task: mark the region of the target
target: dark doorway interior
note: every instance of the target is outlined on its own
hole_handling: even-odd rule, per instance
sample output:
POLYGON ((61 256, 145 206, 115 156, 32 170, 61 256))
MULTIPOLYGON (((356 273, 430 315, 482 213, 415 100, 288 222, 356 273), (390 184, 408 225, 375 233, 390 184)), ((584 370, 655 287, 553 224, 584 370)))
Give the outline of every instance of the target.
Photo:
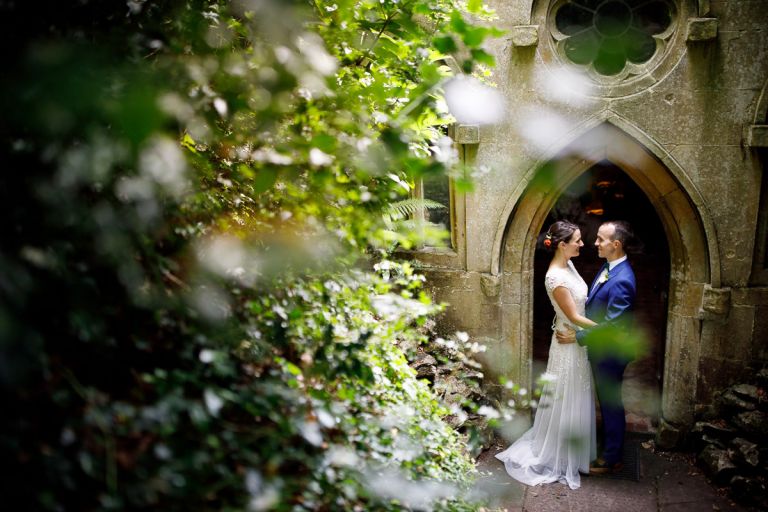
MULTIPOLYGON (((638 286, 636 310, 639 325, 646 333, 648 340, 648 354, 630 364, 625 373, 624 395, 629 431, 651 431, 658 422, 663 371, 670 264, 670 255, 665 233, 656 211, 640 188, 620 169, 608 161, 601 161, 581 175, 560 197, 545 221, 540 239, 553 221, 564 219, 580 225, 585 246, 573 263, 589 285, 603 263, 598 257, 594 244, 595 236, 601 223, 615 219, 628 220, 642 245, 642 250, 630 255, 638 286)), ((533 362, 534 378, 545 370, 551 340, 551 325, 554 314, 543 284, 551 255, 539 249, 534 256, 534 323, 533 362)))

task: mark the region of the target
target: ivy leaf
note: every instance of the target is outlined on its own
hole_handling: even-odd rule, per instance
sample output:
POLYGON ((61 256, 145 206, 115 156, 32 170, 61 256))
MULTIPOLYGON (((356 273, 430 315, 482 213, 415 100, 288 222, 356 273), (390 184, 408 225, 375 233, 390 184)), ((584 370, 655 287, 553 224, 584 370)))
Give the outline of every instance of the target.
POLYGON ((474 47, 479 46, 483 41, 489 33, 489 31, 482 27, 477 27, 473 28, 468 28, 463 35, 462 38, 464 42, 467 46, 474 47))
POLYGON ((467 10, 472 13, 477 13, 481 11, 483 6, 483 0, 468 0, 467 5, 467 10))
POLYGON ((313 137, 310 142, 310 146, 318 148, 324 152, 329 154, 334 152, 336 148, 337 140, 336 138, 328 134, 320 134, 313 137))
POLYGON ((490 67, 495 66, 495 58, 484 50, 480 49, 472 49, 471 52, 472 58, 477 62, 485 65, 490 67))
POLYGON ((451 14, 450 22, 450 26, 453 31, 462 36, 467 32, 468 26, 466 22, 461 14, 458 10, 454 10, 451 14))
POLYGON ((433 44, 435 48, 439 51, 444 54, 450 54, 456 52, 458 48, 452 36, 447 35, 445 36, 440 36, 433 39, 433 44))
POLYGON ((253 185, 255 194, 260 194, 266 191, 272 187, 276 181, 278 173, 274 167, 265 167, 258 170, 253 185))

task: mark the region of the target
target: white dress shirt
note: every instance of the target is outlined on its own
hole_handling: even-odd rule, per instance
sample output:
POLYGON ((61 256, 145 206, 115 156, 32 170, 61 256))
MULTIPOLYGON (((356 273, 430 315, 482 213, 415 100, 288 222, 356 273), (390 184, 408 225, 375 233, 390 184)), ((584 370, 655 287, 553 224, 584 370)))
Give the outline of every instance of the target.
POLYGON ((608 271, 612 270, 615 266, 624 261, 628 259, 626 253, 625 255, 617 259, 610 262, 609 261, 608 271))

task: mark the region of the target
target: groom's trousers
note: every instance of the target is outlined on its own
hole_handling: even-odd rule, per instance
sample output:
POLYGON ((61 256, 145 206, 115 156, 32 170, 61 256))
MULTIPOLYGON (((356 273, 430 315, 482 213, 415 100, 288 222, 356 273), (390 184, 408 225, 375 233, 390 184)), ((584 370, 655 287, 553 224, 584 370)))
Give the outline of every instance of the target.
POLYGON ((625 414, 622 398, 622 385, 624 371, 627 365, 627 361, 615 358, 605 358, 591 363, 596 386, 597 396, 600 404, 603 427, 603 450, 602 457, 607 463, 612 465, 622 461, 622 457, 626 423, 625 414))

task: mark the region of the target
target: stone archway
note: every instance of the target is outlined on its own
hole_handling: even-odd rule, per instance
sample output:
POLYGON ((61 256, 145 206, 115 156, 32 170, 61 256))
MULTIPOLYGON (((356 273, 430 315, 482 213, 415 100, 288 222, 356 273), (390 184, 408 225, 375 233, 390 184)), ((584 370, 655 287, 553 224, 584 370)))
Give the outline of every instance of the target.
POLYGON ((611 115, 541 163, 531 168, 522 185, 512 194, 497 233, 491 272, 501 278, 501 332, 512 366, 505 371, 516 382, 531 384, 533 304, 533 263, 537 237, 550 210, 561 193, 581 174, 598 162, 607 160, 627 174, 647 196, 660 218, 669 247, 670 263, 669 307, 667 312, 666 343, 661 411, 663 423, 686 429, 693 421, 702 327, 701 304, 706 286, 719 287, 719 261, 713 227, 699 194, 670 156, 641 131, 617 116, 611 115))
MULTIPOLYGON (((661 413, 660 402, 663 379, 668 304, 670 255, 664 230, 653 205, 649 202, 646 194, 619 168, 606 160, 580 174, 559 197, 542 227, 541 241, 548 226, 557 219, 568 219, 579 225, 585 245, 573 263, 588 283, 603 264, 594 246, 597 230, 602 222, 613 219, 621 219, 629 222, 638 237, 638 251, 632 251, 630 258, 638 283, 635 307, 636 332, 644 341, 644 351, 626 367, 623 391, 628 431, 649 432, 658 426, 661 413)), ((552 308, 544 286, 544 278, 552 257, 543 249, 534 252, 533 300, 533 376, 541 374, 547 366, 551 340, 552 308)))

